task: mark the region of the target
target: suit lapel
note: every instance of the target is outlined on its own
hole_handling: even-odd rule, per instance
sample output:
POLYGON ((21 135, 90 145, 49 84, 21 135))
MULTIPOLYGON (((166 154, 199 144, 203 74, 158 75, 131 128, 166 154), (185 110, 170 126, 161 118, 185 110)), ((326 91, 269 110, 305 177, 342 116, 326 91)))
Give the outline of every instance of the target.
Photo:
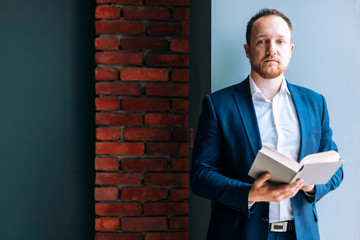
MULTIPOLYGON (((254 154, 256 156, 258 150, 262 147, 260 133, 256 116, 252 100, 249 83, 248 77, 247 79, 238 85, 237 84, 236 90, 233 94, 235 101, 237 105, 240 117, 244 125, 246 133, 254 154)), ((291 84, 287 82, 288 88, 291 94, 294 103, 298 118, 300 127, 300 147, 299 151, 298 160, 299 162, 306 154, 306 146, 308 146, 308 138, 309 134, 307 132, 309 128, 309 115, 307 112, 307 107, 305 103, 303 93, 296 88, 291 84)))
POLYGON ((249 79, 248 78, 245 80, 236 87, 236 90, 233 94, 236 103, 238 108, 239 114, 245 128, 246 133, 255 157, 257 153, 261 146, 261 139, 259 129, 255 112, 252 100, 249 83, 249 79))
POLYGON ((308 146, 307 139, 308 141, 308 136, 307 131, 309 127, 308 124, 310 122, 309 117, 309 115, 307 111, 307 107, 304 101, 302 92, 301 92, 297 89, 291 84, 287 82, 288 88, 291 94, 294 103, 298 118, 300 127, 300 147, 298 157, 298 161, 299 161, 306 155, 306 151, 305 147, 308 146))

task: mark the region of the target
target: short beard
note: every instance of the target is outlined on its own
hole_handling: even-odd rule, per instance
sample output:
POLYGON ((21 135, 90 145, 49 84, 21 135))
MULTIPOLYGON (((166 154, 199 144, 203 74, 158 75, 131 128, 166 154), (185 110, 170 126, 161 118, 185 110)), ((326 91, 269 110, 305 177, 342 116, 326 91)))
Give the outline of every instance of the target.
POLYGON ((255 64, 252 62, 251 61, 251 66, 254 71, 259 74, 262 78, 267 79, 273 79, 278 77, 282 74, 284 73, 288 66, 288 62, 286 65, 282 65, 281 62, 278 62, 278 64, 277 68, 268 67, 264 66, 264 62, 262 60, 262 62, 255 64))

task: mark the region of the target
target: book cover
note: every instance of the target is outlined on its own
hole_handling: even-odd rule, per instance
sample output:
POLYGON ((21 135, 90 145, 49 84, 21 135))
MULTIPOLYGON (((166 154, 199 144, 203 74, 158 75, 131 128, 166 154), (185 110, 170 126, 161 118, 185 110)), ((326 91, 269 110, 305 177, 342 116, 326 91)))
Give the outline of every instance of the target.
POLYGON ((327 183, 330 179, 341 166, 343 163, 342 159, 339 162, 340 156, 336 151, 330 151, 312 154, 305 157, 303 159, 300 163, 269 147, 264 146, 258 153, 252 165, 248 174, 255 179, 265 172, 270 172, 271 176, 269 181, 275 184, 285 184, 290 183, 299 178, 303 178, 304 182, 304 185, 310 185, 323 184, 327 183))

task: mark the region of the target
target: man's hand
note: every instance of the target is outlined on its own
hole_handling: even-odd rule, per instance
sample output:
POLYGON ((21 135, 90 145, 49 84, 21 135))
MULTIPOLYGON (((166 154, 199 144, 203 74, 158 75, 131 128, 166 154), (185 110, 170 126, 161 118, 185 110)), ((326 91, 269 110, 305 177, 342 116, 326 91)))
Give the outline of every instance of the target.
POLYGON ((307 185, 309 186, 304 186, 300 189, 306 192, 313 193, 315 193, 315 189, 316 190, 314 185, 307 185))
POLYGON ((299 190, 303 187, 303 179, 297 179, 294 183, 281 185, 273 185, 267 182, 270 178, 270 173, 267 172, 258 177, 253 184, 250 190, 249 194, 248 201, 253 202, 279 202, 294 197, 299 190))

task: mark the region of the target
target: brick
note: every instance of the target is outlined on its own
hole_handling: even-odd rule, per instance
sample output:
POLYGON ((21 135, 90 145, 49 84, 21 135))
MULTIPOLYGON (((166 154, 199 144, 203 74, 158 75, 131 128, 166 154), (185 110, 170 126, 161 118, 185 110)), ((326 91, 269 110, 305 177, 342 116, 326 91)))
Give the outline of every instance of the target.
POLYGON ((151 20, 168 20, 170 17, 170 12, 169 8, 159 7, 138 7, 128 6, 123 8, 124 15, 124 19, 130 19, 151 20))
POLYGON ((144 214, 147 215, 177 215, 188 214, 188 203, 170 203, 163 202, 159 203, 144 203, 144 214))
POLYGON ((96 131, 96 139, 99 140, 119 140, 117 139, 121 138, 121 129, 119 128, 97 128, 96 131))
POLYGON ((186 143, 182 143, 171 142, 167 143, 147 143, 146 146, 146 153, 150 155, 167 155, 178 156, 176 155, 187 156, 189 153, 188 148, 188 144, 186 143))
POLYGON ((188 129, 186 128, 174 128, 173 131, 173 140, 178 141, 188 141, 188 129))
POLYGON ((96 113, 96 124, 99 125, 121 125, 119 126, 126 125, 142 125, 142 115, 138 114, 121 114, 103 113, 96 113))
POLYGON ((121 194, 121 200, 126 201, 154 201, 163 200, 168 198, 168 191, 167 189, 153 188, 123 188, 121 194))
POLYGON ((172 81, 181 82, 188 82, 189 80, 189 74, 188 69, 172 69, 172 81))
POLYGON ((171 170, 176 171, 188 171, 189 169, 189 159, 187 158, 173 158, 171 161, 171 170))
POLYGON ((156 83, 150 83, 146 84, 145 89, 146 95, 151 96, 165 96, 184 97, 188 97, 189 95, 189 88, 188 84, 184 84, 156 83))
POLYGON ((168 164, 167 159, 161 158, 142 158, 140 159, 123 159, 121 162, 121 167, 123 170, 132 171, 167 171, 168 169, 168 164))
POLYGON ((116 158, 95 158, 95 170, 100 171, 117 171, 119 168, 119 160, 116 158))
POLYGON ((168 48, 168 41, 165 39, 142 38, 141 38, 123 38, 121 41, 121 46, 123 50, 143 50, 162 51, 166 51, 168 48))
POLYGON ((108 5, 98 5, 95 10, 95 17, 99 19, 101 18, 112 19, 120 18, 120 11, 121 9, 117 7, 115 7, 108 5))
POLYGON ((170 192, 170 200, 175 201, 179 201, 188 199, 189 194, 189 190, 187 189, 172 189, 170 192))
POLYGON ((182 26, 182 35, 184 38, 188 38, 189 36, 189 23, 183 23, 182 26))
POLYGON ((135 35, 142 34, 143 32, 143 24, 140 22, 128 21, 130 22, 120 21, 106 21, 100 20, 102 21, 96 21, 95 24, 95 28, 96 34, 122 34, 135 35))
POLYGON ((95 48, 98 50, 118 50, 118 45, 119 47, 118 40, 115 38, 107 38, 99 37, 95 39, 95 48))
POLYGON ((170 108, 170 104, 169 99, 161 98, 123 98, 122 101, 122 109, 126 110, 127 111, 168 111, 170 108))
POLYGON ((137 185, 141 184, 142 179, 142 175, 139 173, 96 173, 96 182, 94 182, 98 185, 137 185))
POLYGON ((151 231, 168 230, 167 219, 166 217, 142 217, 140 218, 122 218, 121 220, 122 230, 129 231, 151 231))
POLYGON ((96 218, 95 221, 95 230, 98 231, 113 231, 119 229, 119 219, 117 218, 96 218))
POLYGON ((140 233, 96 233, 95 236, 95 240, 117 240, 121 239, 132 240, 142 240, 142 234, 140 233))
POLYGON ((141 184, 142 179, 142 175, 139 173, 96 173, 96 177, 95 184, 98 185, 137 185, 141 184))
POLYGON ((121 80, 128 81, 168 81, 169 79, 168 74, 169 76, 168 71, 167 69, 149 68, 129 68, 127 67, 122 69, 120 76, 121 76, 121 80))
POLYGON ((189 8, 174 8, 173 11, 173 19, 176 20, 183 20, 187 22, 189 22, 189 8))
POLYGON ((108 52, 96 52, 95 55, 95 63, 98 64, 102 64, 121 65, 142 65, 143 57, 142 53, 128 53, 108 52))
POLYGON ((121 177, 119 173, 96 173, 96 177, 95 184, 98 185, 115 185, 119 183, 121 177))
POLYGON ((97 3, 111 3, 126 4, 142 4, 143 0, 96 0, 97 3))
POLYGON ((145 125, 152 126, 186 126, 187 124, 187 115, 185 114, 178 114, 158 113, 150 113, 145 115, 145 125))
POLYGON ((149 66, 158 66, 162 67, 167 66, 181 66, 185 67, 188 66, 189 62, 188 59, 188 55, 170 54, 147 54, 146 59, 146 64, 149 66))
POLYGON ((127 83, 107 82, 100 82, 96 84, 96 94, 101 95, 123 95, 140 96, 141 94, 141 85, 137 83, 127 83))
POLYGON ((170 129, 168 128, 126 128, 124 131, 124 140, 151 140, 164 141, 169 140, 171 139, 170 134, 170 129))
POLYGON ((119 75, 119 71, 117 69, 106 67, 97 67, 95 70, 95 79, 98 80, 117 80, 119 75))
POLYGON ((100 111, 102 110, 104 111, 119 110, 120 106, 120 99, 118 98, 96 98, 95 101, 96 110, 100 111))
POLYGON ((182 36, 183 34, 183 25, 178 23, 171 23, 167 22, 163 23, 164 22, 160 23, 150 23, 148 24, 146 29, 146 33, 151 36, 182 36))
POLYGON ((188 52, 189 50, 189 42, 188 40, 184 40, 174 39, 170 41, 170 50, 174 52, 188 52))
POLYGON ((175 111, 183 111, 188 112, 189 110, 189 101, 186 99, 172 99, 172 109, 175 111))
POLYGON ((189 6, 189 1, 191 0, 146 0, 146 4, 149 5, 161 5, 178 6, 189 6))
POLYGON ((119 192, 118 188, 114 187, 105 187, 103 188, 95 188, 95 200, 98 201, 113 201, 117 200, 118 196, 118 192, 119 192))
POLYGON ((179 216, 171 218, 169 223, 170 229, 188 229, 188 217, 182 216, 179 216))
POLYGON ((96 149, 96 154, 107 154, 128 155, 140 155, 144 154, 144 144, 142 143, 129 143, 109 142, 97 142, 95 147, 96 149))
POLYGON ((103 216, 124 216, 122 215, 129 216, 133 216, 140 215, 141 213, 141 204, 139 203, 96 203, 95 206, 95 211, 96 215, 103 216))
POLYGON ((188 174, 186 173, 146 173, 144 179, 144 184, 146 185, 159 186, 178 186, 187 187, 188 185, 188 174))
POLYGON ((186 232, 158 232, 160 233, 152 232, 148 232, 150 233, 145 233, 145 240, 188 240, 188 233, 186 232))

